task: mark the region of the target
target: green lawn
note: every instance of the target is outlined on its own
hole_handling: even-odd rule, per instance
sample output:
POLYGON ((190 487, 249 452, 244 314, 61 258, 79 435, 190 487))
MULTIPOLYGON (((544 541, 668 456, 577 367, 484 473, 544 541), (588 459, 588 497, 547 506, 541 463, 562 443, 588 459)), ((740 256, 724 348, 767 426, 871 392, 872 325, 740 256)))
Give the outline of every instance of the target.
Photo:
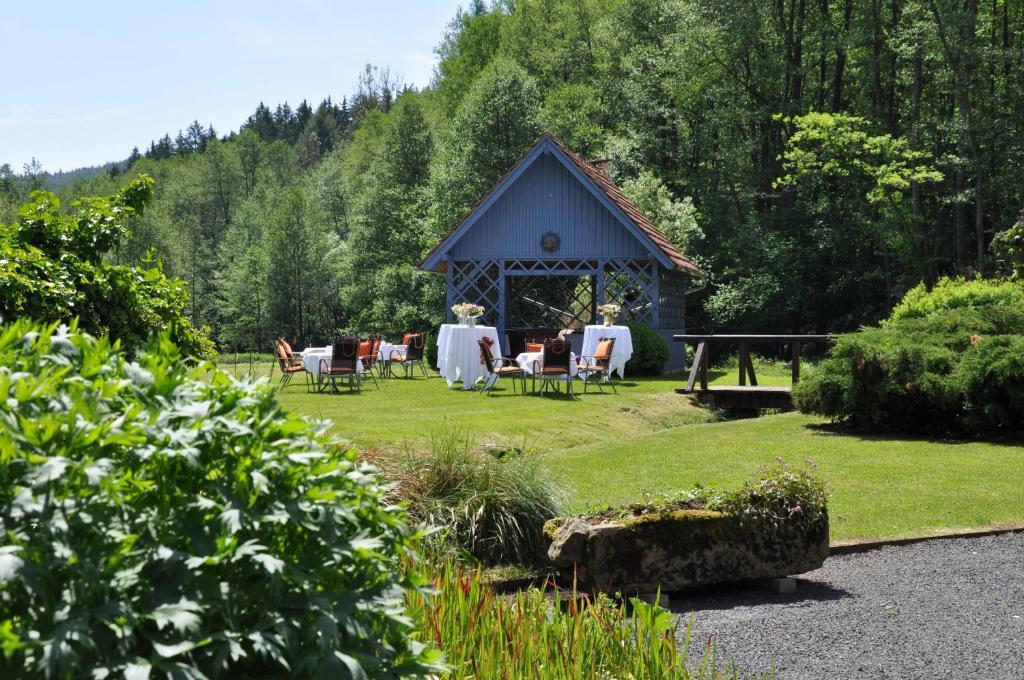
MULTIPOLYGON (((937 441, 898 437, 871 437, 834 432, 817 419, 793 413, 717 422, 714 414, 673 391, 684 379, 679 377, 629 380, 620 384, 619 395, 592 393, 571 401, 563 397, 513 397, 510 383, 490 397, 448 388, 442 379, 390 380, 378 390, 371 385, 359 395, 308 394, 298 381, 280 394, 283 405, 314 417, 333 420, 332 431, 363 447, 426 447, 443 428, 458 428, 483 444, 522 447, 542 452, 546 463, 570 490, 573 506, 628 503, 648 493, 670 492, 699 484, 734 487, 779 456, 794 464, 812 458, 831 487, 832 536, 834 541, 912 536, 948 531, 1024 524, 1024 446, 1017 444, 937 441)), ((760 384, 788 384, 788 378, 761 373, 760 384)), ((714 380, 735 384, 737 376, 716 372, 714 380)))

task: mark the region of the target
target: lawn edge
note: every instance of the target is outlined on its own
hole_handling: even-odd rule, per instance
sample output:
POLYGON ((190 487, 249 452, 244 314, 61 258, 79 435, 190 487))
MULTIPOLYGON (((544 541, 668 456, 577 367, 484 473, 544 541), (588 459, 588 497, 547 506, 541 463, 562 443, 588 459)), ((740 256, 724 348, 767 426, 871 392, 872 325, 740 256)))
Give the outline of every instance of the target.
POLYGON ((844 555, 868 552, 891 546, 901 546, 936 540, 943 540, 967 538, 974 538, 1010 534, 1024 533, 1024 525, 1010 525, 978 530, 969 530, 910 537, 864 541, 844 541, 830 545, 830 555, 844 555))

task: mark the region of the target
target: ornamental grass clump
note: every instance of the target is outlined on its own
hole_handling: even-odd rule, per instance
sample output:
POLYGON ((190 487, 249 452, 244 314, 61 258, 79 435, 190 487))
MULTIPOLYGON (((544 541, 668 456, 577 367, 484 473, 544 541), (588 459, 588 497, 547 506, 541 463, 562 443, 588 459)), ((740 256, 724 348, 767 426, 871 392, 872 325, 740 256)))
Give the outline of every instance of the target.
POLYGON ((486 585, 481 571, 465 571, 448 560, 435 568, 434 592, 428 596, 414 595, 410 607, 423 630, 424 640, 444 651, 452 679, 473 678, 631 678, 635 680, 684 680, 733 678, 740 676, 732 664, 719 664, 713 642, 709 640, 700 662, 688 665, 690 628, 681 631, 678 619, 670 612, 635 598, 618 602, 604 595, 586 596, 575 591, 531 589, 508 596, 499 595, 486 585))
POLYGON ((458 431, 450 431, 433 438, 429 451, 374 456, 374 462, 395 485, 392 492, 395 499, 403 501, 414 518, 437 530, 426 539, 431 547, 465 553, 487 564, 535 561, 543 546, 542 528, 545 522, 561 512, 565 492, 542 466, 539 455, 527 452, 498 456, 487 450, 474 447, 471 441, 458 431))
POLYGON ((410 547, 416 536, 402 511, 387 503, 376 475, 351 452, 336 447, 315 426, 282 411, 267 384, 238 381, 206 365, 190 369, 166 335, 154 339, 129 362, 117 346, 71 329, 19 321, 0 329, 0 623, 0 677, 305 677, 392 677, 436 671, 434 654, 412 639, 413 625, 404 612, 406 593, 421 586, 410 547))

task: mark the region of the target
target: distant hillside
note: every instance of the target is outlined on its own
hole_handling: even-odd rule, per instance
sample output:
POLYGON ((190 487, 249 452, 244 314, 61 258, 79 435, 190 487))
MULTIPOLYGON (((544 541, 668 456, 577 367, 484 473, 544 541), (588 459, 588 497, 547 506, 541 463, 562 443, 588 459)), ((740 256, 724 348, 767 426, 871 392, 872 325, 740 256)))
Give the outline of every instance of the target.
POLYGON ((45 187, 53 191, 58 191, 76 180, 89 178, 104 172, 109 172, 112 167, 116 165, 120 167, 124 167, 125 161, 112 161, 98 166, 92 166, 79 168, 67 171, 60 171, 52 173, 46 173, 45 178, 43 182, 45 187))

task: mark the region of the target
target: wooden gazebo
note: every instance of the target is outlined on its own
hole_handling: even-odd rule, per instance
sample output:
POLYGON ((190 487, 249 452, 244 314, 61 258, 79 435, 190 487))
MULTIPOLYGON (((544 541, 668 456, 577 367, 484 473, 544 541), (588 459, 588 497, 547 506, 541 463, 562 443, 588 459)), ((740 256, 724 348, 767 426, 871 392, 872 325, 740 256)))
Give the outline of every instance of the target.
POLYGON ((686 331, 685 297, 703 278, 699 269, 650 221, 597 164, 582 159, 550 135, 543 135, 524 157, 494 185, 421 263, 422 269, 446 273, 448 309, 459 300, 480 304, 486 309, 483 322, 496 327, 500 337, 512 329, 543 327, 580 327, 597 319, 596 306, 613 301, 623 306, 622 320, 642 320, 667 338, 686 331))

